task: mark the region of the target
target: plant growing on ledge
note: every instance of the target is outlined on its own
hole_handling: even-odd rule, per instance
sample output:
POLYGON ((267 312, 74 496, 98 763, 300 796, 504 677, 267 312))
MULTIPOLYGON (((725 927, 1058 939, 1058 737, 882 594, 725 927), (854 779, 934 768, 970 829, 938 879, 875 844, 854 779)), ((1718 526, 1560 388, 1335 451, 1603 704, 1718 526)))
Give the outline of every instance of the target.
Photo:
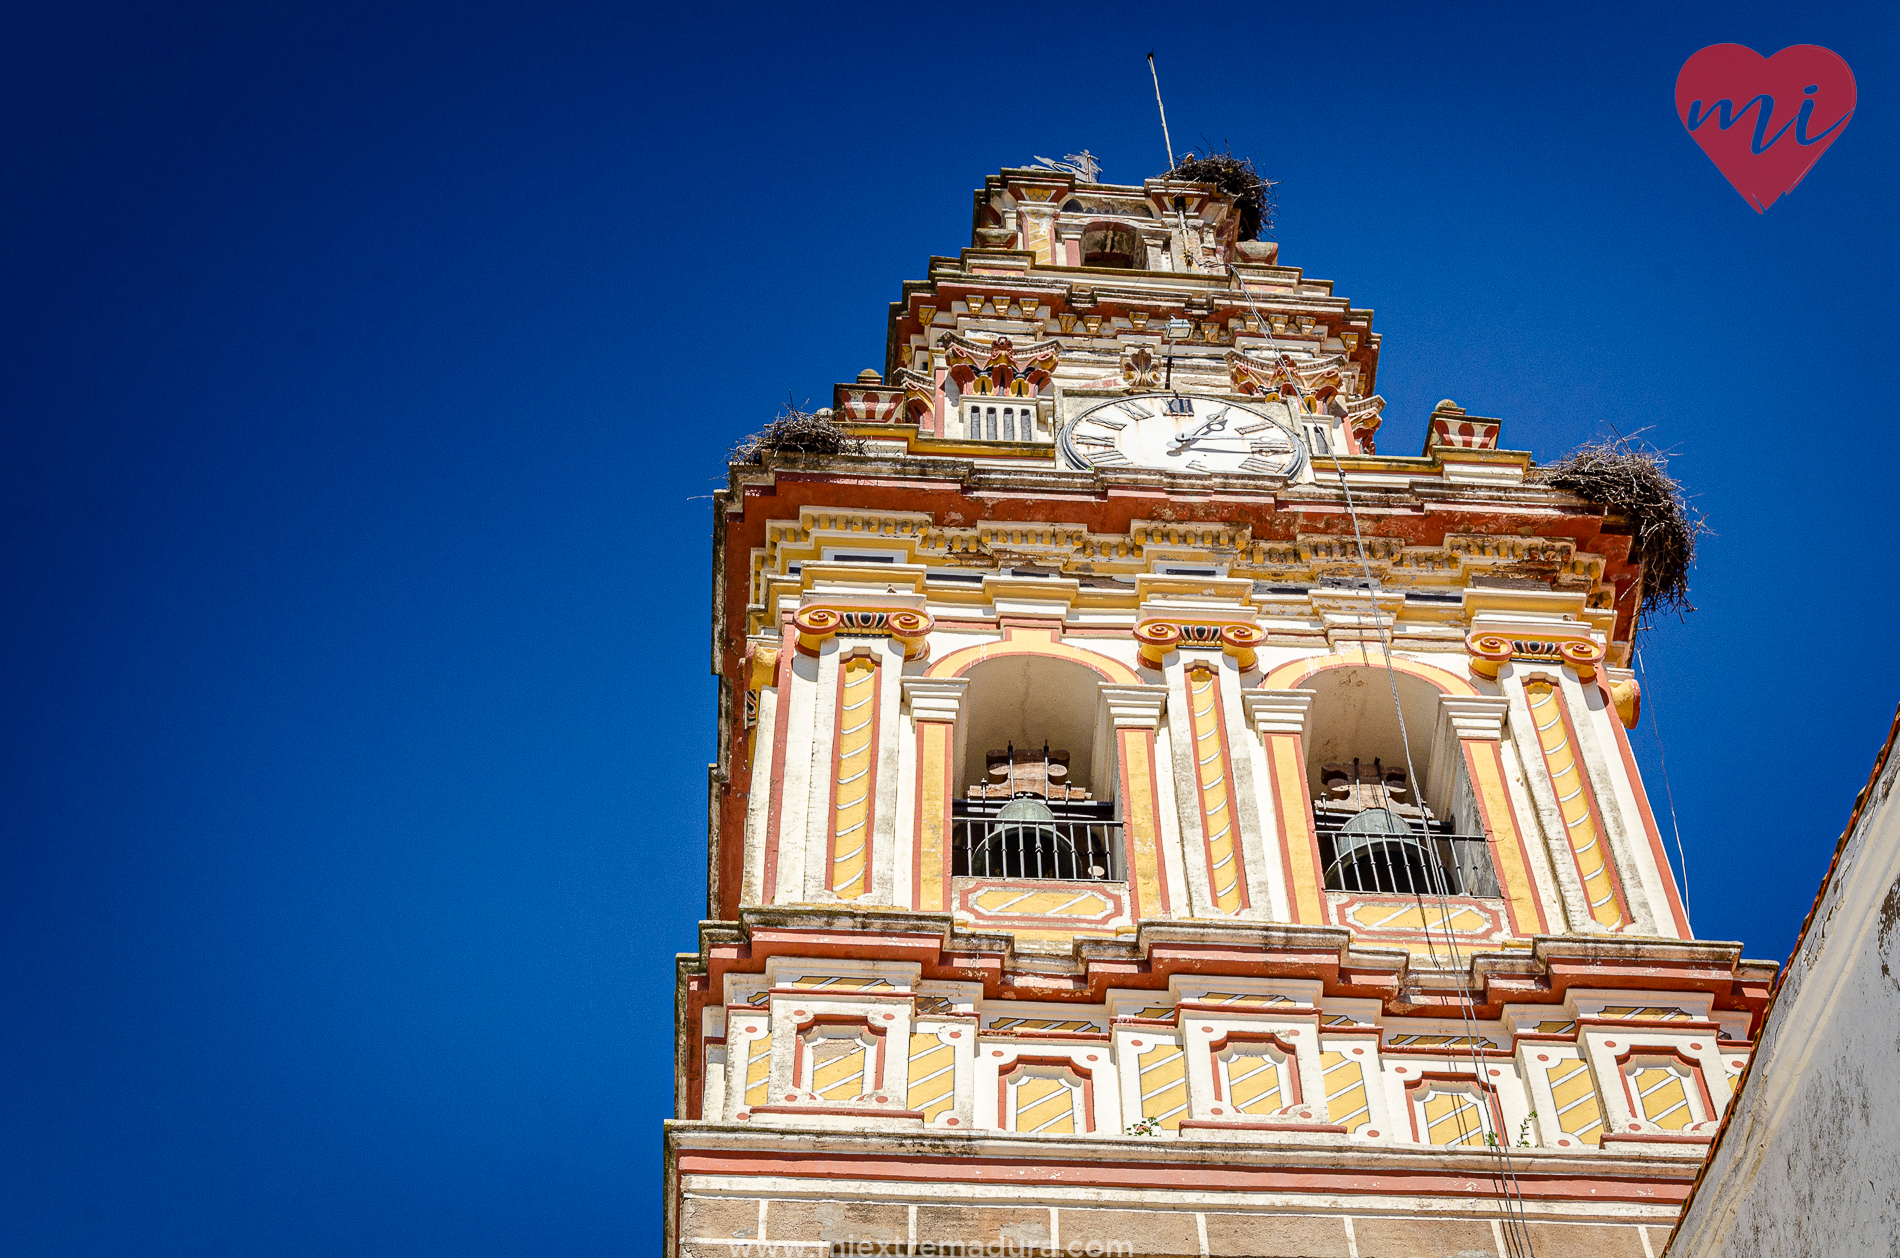
POLYGON ((834 419, 829 407, 810 412, 797 408, 788 396, 787 403, 779 415, 764 428, 735 444, 728 453, 728 464, 762 463, 766 452, 781 452, 861 455, 865 453, 864 441, 854 437, 834 419))

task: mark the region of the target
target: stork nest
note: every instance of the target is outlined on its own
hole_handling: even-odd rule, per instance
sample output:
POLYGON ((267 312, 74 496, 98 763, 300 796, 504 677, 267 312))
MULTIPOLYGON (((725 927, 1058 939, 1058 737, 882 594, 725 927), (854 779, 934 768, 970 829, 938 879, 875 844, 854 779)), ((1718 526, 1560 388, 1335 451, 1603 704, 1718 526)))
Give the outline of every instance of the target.
POLYGON ((1624 518, 1633 533, 1632 556, 1640 565, 1643 580, 1638 622, 1646 622, 1658 611, 1672 611, 1679 615, 1696 609, 1689 600, 1688 575, 1694 564, 1698 537, 1710 532, 1704 516, 1687 502, 1681 484, 1667 472, 1668 455, 1650 448, 1638 448, 1624 437, 1587 443, 1555 463, 1532 470, 1532 479, 1603 506, 1609 514, 1624 518))
POLYGON ((789 399, 779 415, 764 428, 735 444, 728 453, 728 464, 762 463, 767 452, 783 452, 863 455, 866 451, 865 442, 854 437, 834 419, 830 409, 808 412, 798 407, 789 399))
POLYGON ((1237 157, 1229 151, 1198 156, 1189 150, 1167 175, 1168 179, 1211 184, 1233 197, 1238 218, 1238 241, 1257 240, 1263 231, 1271 229, 1276 205, 1273 189, 1277 186, 1277 181, 1267 179, 1260 174, 1249 159, 1237 157))

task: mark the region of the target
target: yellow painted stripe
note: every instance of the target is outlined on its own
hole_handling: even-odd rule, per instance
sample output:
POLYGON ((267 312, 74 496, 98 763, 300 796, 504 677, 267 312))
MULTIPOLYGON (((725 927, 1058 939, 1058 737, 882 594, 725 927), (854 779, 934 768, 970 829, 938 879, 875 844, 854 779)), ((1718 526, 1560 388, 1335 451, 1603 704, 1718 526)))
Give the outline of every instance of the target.
POLYGON ((1345 1126, 1351 1132, 1356 1132, 1370 1123, 1369 1102, 1366 1090, 1363 1063, 1344 1053, 1329 1050, 1321 1055, 1322 1072, 1327 1092, 1328 1122, 1345 1126))
POLYGON ((1557 1107, 1558 1124, 1563 1131, 1586 1142, 1601 1131, 1601 1107, 1586 1064, 1579 1059, 1555 1064, 1546 1075, 1557 1107))
POLYGON ((1533 680, 1525 688, 1549 776, 1559 805, 1594 920, 1612 930, 1623 926, 1622 914, 1615 903, 1614 884, 1601 847, 1596 821, 1585 793, 1581 766, 1563 731, 1561 706, 1551 682, 1533 680))
MULTIPOLYGON (((860 724, 839 730, 836 750, 835 837, 831 876, 832 890, 842 899, 856 899, 867 891, 868 862, 863 841, 847 849, 843 840, 867 827, 870 817, 869 791, 861 791, 852 799, 845 799, 846 788, 870 774, 875 749, 870 731, 874 720, 868 715, 860 724)), ((841 670, 842 706, 847 713, 870 703, 875 696, 877 670, 874 661, 860 656, 847 661, 841 670)))
POLYGON ((927 1124, 955 1106, 955 1050, 933 1033, 913 1033, 910 1039, 910 1056, 908 1074, 908 1109, 922 1111, 927 1124))
POLYGON ((1073 1134, 1075 1130, 1074 1115, 1074 1101, 1072 1089, 1060 1080, 1045 1076, 1028 1076, 1014 1086, 1015 1114, 1011 1130, 1024 1133, 1043 1134, 1073 1134))
MULTIPOLYGON (((1217 674, 1198 668, 1188 674, 1193 732, 1199 773, 1200 797, 1206 826, 1211 830, 1217 819, 1226 813, 1229 801, 1221 737, 1217 674)), ((1232 822, 1225 823, 1218 833, 1210 834, 1206 841, 1214 882, 1212 893, 1215 906, 1221 913, 1234 913, 1243 907, 1232 822)))
POLYGON ((1170 1043, 1159 1043, 1137 1054, 1142 1118, 1158 1120, 1163 1129, 1176 1131, 1188 1105, 1185 1071, 1186 1060, 1184 1051, 1180 1046, 1170 1043))
POLYGON ((748 1051, 746 1068, 744 1100, 747 1105, 758 1105, 766 1103, 769 1078, 771 1037, 767 1035, 751 1041, 748 1051))
POLYGON ((1282 1089, 1279 1063, 1272 1055, 1263 1054, 1234 1054, 1223 1063, 1227 1077, 1227 1095, 1234 1108, 1244 1113, 1268 1113, 1280 1107, 1282 1089))

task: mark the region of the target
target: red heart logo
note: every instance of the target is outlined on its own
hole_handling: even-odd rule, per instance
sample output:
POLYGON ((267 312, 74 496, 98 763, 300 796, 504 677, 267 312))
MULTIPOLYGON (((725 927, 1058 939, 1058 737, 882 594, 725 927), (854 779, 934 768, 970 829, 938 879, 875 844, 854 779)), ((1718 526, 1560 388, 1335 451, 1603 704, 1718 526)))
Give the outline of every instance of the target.
POLYGON ((1690 57, 1679 73, 1675 91, 1678 117, 1731 184, 1760 213, 1795 186, 1848 125, 1856 103, 1856 82, 1846 62, 1831 50, 1815 45, 1792 45, 1767 58, 1740 44, 1719 44, 1703 48, 1690 57))

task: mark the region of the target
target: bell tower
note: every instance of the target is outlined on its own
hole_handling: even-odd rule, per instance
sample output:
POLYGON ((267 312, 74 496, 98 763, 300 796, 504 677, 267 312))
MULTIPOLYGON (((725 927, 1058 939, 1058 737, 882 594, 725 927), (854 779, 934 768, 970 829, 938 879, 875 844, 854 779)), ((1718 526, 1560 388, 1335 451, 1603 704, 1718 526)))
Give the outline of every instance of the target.
POLYGON ((711 772, 707 921, 678 967, 676 1117, 665 1129, 667 1254, 1016 1252, 1171 1256, 1492 1254, 1656 1258, 1747 1058, 1775 967, 1692 935, 1628 741, 1641 698, 1627 664, 1645 580, 1626 523, 1540 477, 1528 454, 1500 446, 1500 422, 1440 402, 1419 455, 1382 452, 1374 319, 1249 236, 1244 180, 1085 183, 1077 172, 1028 167, 989 176, 976 196, 970 246, 932 262, 890 308, 884 368, 837 387, 827 411, 789 417, 746 451, 717 500, 712 665, 720 680, 718 761, 711 772))

